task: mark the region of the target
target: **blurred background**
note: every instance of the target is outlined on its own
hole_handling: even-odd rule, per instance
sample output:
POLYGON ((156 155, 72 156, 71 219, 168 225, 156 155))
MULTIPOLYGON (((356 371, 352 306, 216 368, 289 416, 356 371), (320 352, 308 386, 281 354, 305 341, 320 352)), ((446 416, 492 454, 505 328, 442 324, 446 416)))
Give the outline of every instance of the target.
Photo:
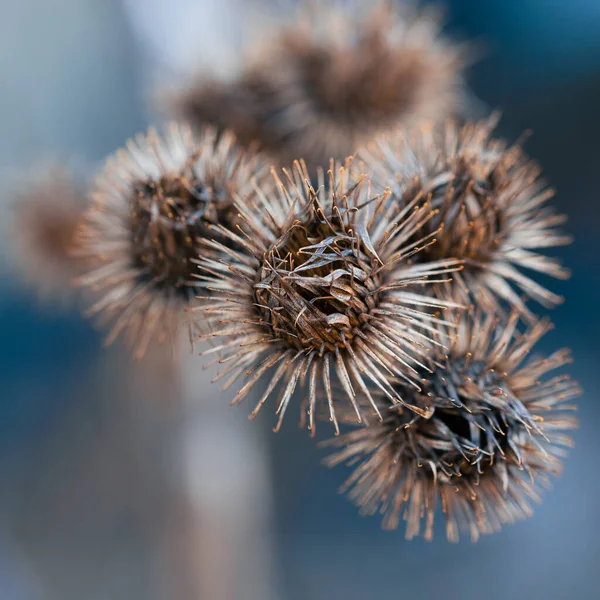
MULTIPOLYGON (((448 32, 461 38, 474 38, 485 50, 482 60, 469 71, 469 83, 483 110, 501 109, 500 134, 513 141, 525 130, 533 130, 525 148, 542 166, 549 182, 559 190, 554 204, 569 215, 568 231, 576 237, 574 245, 555 251, 574 272, 569 282, 552 282, 552 289, 568 298, 566 304, 551 313, 557 328, 541 343, 544 351, 570 345, 576 358, 571 374, 583 384, 577 445, 567 460, 565 472, 532 518, 472 544, 448 545, 441 530, 433 543, 404 541, 402 532, 381 532, 379 518, 365 519, 336 491, 346 475, 343 469, 329 471, 318 465, 323 454, 291 418, 277 436, 270 433, 271 417, 266 411, 255 424, 247 423, 245 409, 227 410, 227 396, 205 392, 210 375, 200 371, 182 385, 179 373, 187 367, 158 352, 136 364, 121 347, 102 348, 102 339, 75 309, 47 310, 5 270, 0 271, 0 594, 1 600, 117 600, 178 598, 315 600, 381 598, 542 599, 596 599, 600 597, 600 469, 600 412, 595 374, 600 355, 600 262, 596 246, 600 217, 600 2, 596 0, 493 0, 483 1, 447 0, 448 32), (180 405, 188 406, 186 419, 181 419, 180 405)), ((47 158, 77 161, 93 173, 105 156, 157 118, 148 95, 158 81, 173 77, 199 59, 230 65, 240 40, 245 16, 252 3, 242 0, 0 0, 0 168, 5 182, 13 172, 47 158)), ((6 221, 6 194, 1 193, 0 219, 6 221)))

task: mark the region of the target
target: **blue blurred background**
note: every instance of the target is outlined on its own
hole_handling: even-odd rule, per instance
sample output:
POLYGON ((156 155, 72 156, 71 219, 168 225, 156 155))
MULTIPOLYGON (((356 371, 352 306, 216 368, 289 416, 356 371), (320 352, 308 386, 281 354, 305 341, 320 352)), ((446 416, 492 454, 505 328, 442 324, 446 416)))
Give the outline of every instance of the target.
MULTIPOLYGON (((260 548, 270 555, 264 575, 269 596, 286 600, 361 600, 365 598, 459 598, 463 600, 600 599, 600 468, 600 415, 595 372, 600 358, 600 261, 596 246, 600 224, 600 6, 599 0, 455 0, 447 2, 449 33, 478 40, 485 49, 484 58, 469 71, 469 85, 484 107, 502 110, 500 133, 512 141, 529 128, 534 131, 525 148, 542 166, 549 182, 559 190, 554 204, 569 215, 568 229, 576 243, 555 253, 574 271, 570 281, 550 284, 568 300, 551 314, 557 328, 542 342, 544 351, 570 345, 576 358, 571 374, 583 384, 577 445, 567 460, 565 472, 531 519, 473 543, 448 544, 440 530, 434 542, 405 541, 401 532, 381 532, 379 519, 363 519, 337 489, 345 477, 344 470, 327 471, 318 464, 323 455, 290 418, 280 435, 269 434, 270 415, 242 427, 256 429, 258 441, 271 483, 267 527, 269 542, 260 548)), ((181 503, 165 473, 165 455, 178 424, 170 397, 177 396, 176 369, 160 356, 151 358, 151 385, 148 366, 133 363, 122 348, 102 349, 100 336, 72 310, 57 314, 43 309, 16 279, 4 274, 0 280, 0 596, 2 600, 175 598, 202 597, 189 592, 172 593, 169 581, 183 568, 173 540, 180 528, 181 503)), ((46 157, 77 158, 95 169, 99 161, 155 118, 148 97, 158 73, 174 73, 193 52, 217 57, 223 46, 235 43, 244 1, 179 0, 166 3, 155 0, 0 0, 0 171, 5 174, 46 157)), ((221 577, 243 579, 244 556, 232 573, 223 566, 221 577)), ((241 590, 227 597, 246 600, 267 598, 241 590)), ((255 546, 252 537, 245 547, 250 554, 255 546)))

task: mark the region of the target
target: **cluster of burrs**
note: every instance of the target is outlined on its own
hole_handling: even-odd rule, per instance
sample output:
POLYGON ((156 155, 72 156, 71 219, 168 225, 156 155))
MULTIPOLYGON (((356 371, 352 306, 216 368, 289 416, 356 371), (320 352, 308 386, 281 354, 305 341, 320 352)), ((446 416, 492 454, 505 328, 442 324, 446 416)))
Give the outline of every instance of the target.
MULTIPOLYGON (((334 3, 331 8, 311 9, 294 25, 285 25, 249 58, 234 81, 197 80, 177 99, 176 106, 188 120, 138 137, 106 162, 84 211, 67 211, 63 229, 51 219, 61 215, 47 208, 64 199, 53 182, 41 182, 40 192, 22 200, 20 231, 54 227, 38 245, 37 267, 52 254, 53 243, 72 262, 76 283, 94 297, 89 312, 109 328, 108 342, 121 336, 140 359, 152 343, 175 343, 184 330, 206 364, 220 364, 218 378, 224 389, 233 388, 232 404, 254 395, 252 418, 268 403, 277 412, 277 431, 291 405, 299 404, 301 425, 314 434, 318 420, 330 420, 336 433, 328 464, 348 463, 354 467, 345 488, 365 513, 381 512, 389 529, 405 519, 407 537, 432 537, 435 511, 441 505, 450 541, 466 531, 473 539, 529 514, 550 474, 557 474, 575 422, 569 402, 580 392, 576 383, 552 372, 571 361, 565 349, 543 358, 529 355, 550 324, 533 316, 529 300, 551 308, 562 300, 533 279, 536 272, 564 279, 569 272, 539 251, 569 242, 559 229, 564 220, 547 205, 552 193, 541 180, 539 169, 520 149, 492 138, 495 119, 461 125, 449 120, 461 106, 464 49, 440 37, 439 24, 428 14, 407 16, 382 4, 368 8, 334 3)), ((54 270, 37 276, 64 285, 54 270)))

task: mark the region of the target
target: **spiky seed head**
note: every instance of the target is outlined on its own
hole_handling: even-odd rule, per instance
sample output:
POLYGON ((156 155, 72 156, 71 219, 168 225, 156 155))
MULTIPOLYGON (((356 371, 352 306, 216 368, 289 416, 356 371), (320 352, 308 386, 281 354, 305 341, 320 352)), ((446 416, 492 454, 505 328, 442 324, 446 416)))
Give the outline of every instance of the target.
POLYGON ((253 177, 260 177, 263 168, 259 157, 238 147, 232 134, 226 132, 217 141, 215 130, 207 127, 196 139, 187 125, 172 123, 163 138, 152 128, 147 135, 140 135, 107 161, 104 172, 98 177, 92 205, 87 213, 85 226, 80 231, 81 255, 99 260, 100 265, 79 278, 79 283, 98 292, 99 298, 89 311, 90 315, 100 315, 102 322, 111 323, 108 344, 124 331, 126 342, 134 348, 136 357, 142 357, 150 341, 172 340, 179 326, 190 323, 183 309, 193 302, 200 289, 194 277, 197 271, 196 258, 208 249, 203 247, 203 239, 217 235, 215 227, 235 227, 234 196, 245 193, 253 177))
POLYGON ((503 312, 503 306, 513 306, 529 319, 534 318, 521 296, 533 299, 550 308, 561 302, 562 298, 546 289, 521 271, 526 269, 563 279, 570 273, 556 260, 539 253, 546 248, 568 244, 571 240, 558 229, 567 220, 564 216, 555 214, 546 202, 555 193, 540 179, 540 167, 527 157, 519 146, 508 147, 504 142, 491 138, 497 119, 493 117, 485 121, 460 127, 451 123, 439 130, 428 124, 408 132, 397 132, 379 140, 360 154, 373 173, 373 182, 377 189, 391 186, 394 200, 402 207, 418 196, 428 199, 438 212, 425 228, 443 229, 437 236, 438 242, 416 257, 416 261, 426 261, 452 257, 464 260, 466 268, 451 281, 430 289, 441 297, 452 297, 463 303, 476 302, 487 311, 503 312))
POLYGON ((342 160, 355 153, 358 147, 390 127, 411 124, 430 118, 442 119, 459 112, 463 98, 462 72, 466 61, 466 47, 454 44, 440 36, 439 18, 431 12, 416 16, 388 2, 335 2, 304 5, 294 22, 286 25, 257 45, 258 50, 249 56, 237 80, 226 82, 202 79, 174 100, 177 111, 194 123, 216 123, 234 130, 243 144, 257 139, 264 149, 286 166, 301 157, 311 166, 325 164, 332 156, 342 160))
POLYGON ((389 373, 410 381, 432 342, 429 333, 442 318, 426 311, 456 306, 452 302, 427 298, 422 289, 431 279, 445 278, 460 266, 454 261, 433 261, 425 265, 408 265, 407 258, 432 241, 430 235, 420 239, 419 230, 432 216, 430 205, 415 203, 400 211, 383 196, 372 196, 367 178, 353 170, 350 158, 344 167, 332 167, 325 182, 322 170, 314 188, 304 166, 296 163, 292 175, 286 173, 283 181, 275 174, 276 192, 264 194, 258 189, 253 202, 239 208, 243 222, 240 234, 223 232, 231 241, 230 248, 216 241, 211 243, 214 250, 228 254, 223 262, 206 256, 199 263, 210 296, 197 309, 213 321, 213 332, 205 337, 218 341, 208 353, 218 353, 225 367, 219 376, 228 388, 242 375, 248 379, 233 400, 238 404, 263 376, 269 383, 251 416, 255 416, 279 383, 280 391, 277 402, 278 430, 296 387, 303 390, 302 425, 307 415, 310 432, 315 430, 315 407, 318 399, 326 399, 330 419, 338 429, 333 388, 338 384, 355 410, 358 421, 362 417, 355 397, 362 394, 371 399, 370 385, 381 390, 393 402, 404 402, 386 378, 389 373))
POLYGON ((72 298, 72 280, 82 272, 84 264, 73 255, 77 249, 77 230, 87 205, 86 191, 83 184, 67 168, 57 165, 48 165, 36 169, 35 173, 26 177, 27 189, 21 186, 16 189, 12 203, 6 236, 11 240, 8 251, 15 274, 38 293, 40 300, 66 302, 72 298))
POLYGON ((547 321, 536 322, 523 336, 516 333, 518 316, 515 312, 506 325, 493 317, 462 316, 447 356, 441 352, 433 353, 438 366, 423 379, 421 393, 398 381, 399 388, 407 400, 421 407, 424 414, 416 414, 399 405, 383 411, 383 419, 330 441, 340 449, 325 461, 331 466, 347 462, 355 467, 344 488, 366 514, 383 513, 385 528, 396 529, 401 518, 406 521, 406 537, 410 539, 423 532, 426 539, 432 539, 436 509, 440 504, 444 514, 448 540, 457 541, 460 533, 468 533, 475 542, 480 534, 495 532, 503 525, 531 515, 531 502, 539 502, 539 490, 548 484, 548 476, 560 472, 562 457, 573 442, 566 432, 577 425, 568 402, 580 393, 577 384, 563 376, 545 377, 549 373, 571 361, 569 351, 561 350, 546 358, 527 358, 534 344, 549 328, 547 321))

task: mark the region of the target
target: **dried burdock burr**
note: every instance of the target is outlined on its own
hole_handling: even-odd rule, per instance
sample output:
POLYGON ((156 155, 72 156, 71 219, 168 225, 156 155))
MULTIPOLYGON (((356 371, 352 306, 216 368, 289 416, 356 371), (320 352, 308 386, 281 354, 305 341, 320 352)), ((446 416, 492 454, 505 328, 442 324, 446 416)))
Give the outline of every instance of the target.
POLYGON ((539 252, 547 248, 568 244, 571 240, 559 230, 567 217, 555 213, 547 202, 555 193, 542 181, 540 167, 525 155, 519 146, 507 147, 505 142, 491 138, 497 119, 493 117, 485 121, 460 127, 449 123, 439 130, 427 124, 409 132, 401 131, 382 138, 360 153, 372 173, 373 185, 381 189, 391 187, 394 200, 403 206, 413 201, 414 196, 425 197, 438 212, 426 226, 432 230, 444 227, 437 237, 439 242, 414 258, 416 262, 452 258, 464 259, 465 269, 451 281, 432 288, 440 297, 451 297, 462 303, 476 302, 486 310, 506 313, 505 306, 512 306, 529 318, 534 318, 524 300, 530 298, 549 308, 561 302, 562 298, 546 289, 522 270, 534 271, 561 279, 568 278, 569 272, 556 260, 539 252))
POLYGON ((540 502, 539 492, 561 468, 561 459, 573 442, 566 432, 577 425, 568 402, 580 393, 578 386, 567 377, 546 375, 570 362, 569 351, 561 350, 546 358, 529 357, 532 347, 549 328, 548 322, 539 321, 521 336, 516 331, 518 316, 515 312, 507 323, 499 323, 496 317, 471 315, 461 317, 447 356, 442 352, 433 353, 438 366, 423 378, 421 393, 398 381, 402 395, 423 409, 422 416, 399 405, 383 410, 383 421, 374 419, 370 426, 357 429, 328 443, 340 449, 325 461, 331 466, 346 462, 354 468, 344 488, 365 514, 383 513, 385 529, 397 529, 401 518, 406 521, 406 537, 410 539, 423 532, 426 540, 433 537, 435 511, 440 504, 444 514, 448 540, 457 541, 460 533, 467 533, 475 542, 480 534, 495 532, 503 525, 530 516, 532 502, 540 502))
POLYGON ((68 302, 73 296, 72 281, 85 267, 82 261, 74 256, 78 247, 76 233, 87 205, 87 197, 84 184, 64 166, 48 165, 37 169, 31 176, 26 178, 27 185, 17 187, 11 206, 12 211, 5 234, 10 240, 8 252, 15 274, 37 293, 41 301, 68 302))
POLYGON ((225 82, 203 77, 172 99, 175 110, 193 123, 214 123, 234 131, 243 144, 256 139, 281 165, 291 165, 293 160, 302 157, 310 168, 328 163, 331 156, 343 160, 378 134, 392 127, 417 123, 424 119, 441 119, 459 113, 464 100, 462 72, 469 56, 465 46, 453 43, 441 36, 439 15, 430 11, 419 14, 388 2, 334 2, 324 3, 304 3, 294 21, 283 25, 252 47, 237 79, 225 82))
POLYGON ((460 267, 456 261, 432 261, 426 264, 407 263, 408 258, 433 242, 433 235, 420 236, 419 232, 433 214, 430 205, 415 202, 400 211, 383 196, 372 196, 367 178, 354 170, 349 159, 344 167, 332 165, 326 180, 321 170, 317 187, 312 185, 305 166, 296 163, 292 174, 285 173, 283 182, 274 172, 277 190, 265 194, 257 188, 253 201, 239 207, 242 221, 238 235, 221 228, 222 237, 231 240, 228 246, 218 241, 208 243, 214 250, 228 256, 224 261, 204 256, 199 263, 207 293, 197 310, 212 320, 213 332, 204 336, 217 344, 208 353, 217 353, 224 368, 219 376, 228 388, 243 375, 247 380, 232 402, 239 403, 263 376, 268 383, 251 416, 255 416, 280 385, 277 407, 278 430, 296 388, 303 389, 303 425, 307 415, 310 432, 315 431, 315 405, 326 400, 330 420, 338 430, 333 388, 339 385, 345 402, 354 407, 356 420, 362 419, 356 396, 372 398, 370 389, 378 389, 393 402, 404 403, 404 399, 388 381, 388 375, 395 375, 418 387, 414 379, 418 367, 434 343, 429 335, 443 319, 431 310, 457 306, 451 302, 427 297, 421 287, 448 277, 460 267))
POLYGON ((237 213, 233 203, 236 194, 245 194, 252 178, 260 175, 262 167, 258 156, 237 146, 233 135, 227 132, 217 140, 215 131, 207 127, 196 139, 187 125, 172 123, 163 138, 152 128, 147 135, 140 135, 107 161, 104 172, 98 177, 92 205, 86 215, 86 221, 80 232, 81 254, 100 263, 78 279, 79 284, 93 289, 100 296, 89 311, 89 315, 99 315, 101 321, 111 325, 107 343, 111 343, 122 333, 127 344, 134 348, 135 356, 141 358, 151 342, 174 341, 175 334, 182 325, 192 326, 184 308, 193 303, 200 290, 193 276, 197 272, 196 259, 204 252, 213 252, 203 247, 202 240, 211 235, 210 226, 234 227, 237 213))

